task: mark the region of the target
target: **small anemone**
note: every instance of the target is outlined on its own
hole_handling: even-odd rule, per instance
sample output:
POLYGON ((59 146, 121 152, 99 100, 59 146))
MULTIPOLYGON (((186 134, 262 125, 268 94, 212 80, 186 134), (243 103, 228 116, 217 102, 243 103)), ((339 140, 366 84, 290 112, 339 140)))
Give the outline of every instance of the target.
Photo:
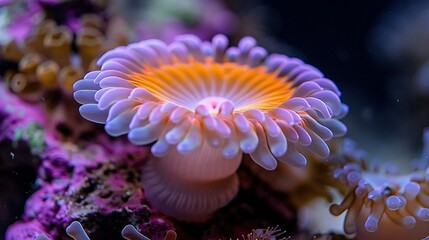
POLYGON ((348 189, 344 200, 339 204, 332 204, 329 211, 336 216, 347 211, 344 223, 344 229, 347 234, 356 234, 356 239, 421 239, 429 234, 429 162, 428 158, 429 132, 427 129, 424 134, 424 144, 425 148, 422 159, 416 163, 409 173, 405 174, 401 173, 398 167, 392 164, 388 164, 383 167, 376 164, 372 166, 369 165, 364 151, 355 149, 355 143, 349 140, 343 142, 342 153, 333 155, 331 161, 339 166, 334 171, 334 177, 346 184, 348 189))
POLYGON ((228 39, 223 35, 216 35, 211 42, 205 42, 192 35, 182 35, 169 45, 161 41, 152 39, 117 48, 106 53, 97 62, 102 70, 90 72, 74 85, 74 97, 81 105, 80 112, 83 117, 93 122, 105 124, 105 131, 112 136, 127 135, 129 140, 136 145, 154 144, 150 147, 154 156, 143 169, 142 183, 148 198, 152 205, 170 216, 189 221, 204 221, 215 211, 229 202, 238 192, 238 179, 235 173, 241 162, 243 153, 249 154, 255 163, 268 170, 276 169, 279 161, 298 167, 306 166, 306 155, 309 151, 324 159, 331 153, 325 141, 343 135, 347 128, 338 120, 346 114, 348 108, 339 100, 340 93, 335 84, 324 77, 320 71, 298 59, 276 54, 269 55, 265 49, 256 45, 255 39, 248 37, 242 38, 237 47, 228 47, 228 39))

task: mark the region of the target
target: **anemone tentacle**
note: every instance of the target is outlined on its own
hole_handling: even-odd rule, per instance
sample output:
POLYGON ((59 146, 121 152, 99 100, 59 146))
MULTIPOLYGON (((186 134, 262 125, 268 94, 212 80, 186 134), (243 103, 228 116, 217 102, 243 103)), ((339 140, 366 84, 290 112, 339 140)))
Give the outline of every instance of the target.
POLYGON ((369 165, 365 153, 361 150, 356 150, 356 146, 351 140, 344 140, 341 153, 333 155, 330 160, 332 164, 337 166, 333 173, 334 177, 347 185, 347 192, 345 198, 341 203, 331 205, 330 210, 332 214, 337 215, 347 211, 344 227, 345 232, 349 234, 357 233, 357 239, 380 238, 390 236, 406 236, 409 229, 413 228, 413 234, 407 239, 420 239, 429 234, 428 226, 429 222, 429 167, 427 159, 427 148, 429 145, 429 132, 427 129, 424 134, 424 144, 425 148, 422 158, 416 162, 414 167, 407 173, 400 172, 398 168, 392 164, 382 167, 376 164, 369 165), (387 227, 391 230, 390 235, 384 231, 387 227), (359 222, 363 219, 362 228, 359 222))

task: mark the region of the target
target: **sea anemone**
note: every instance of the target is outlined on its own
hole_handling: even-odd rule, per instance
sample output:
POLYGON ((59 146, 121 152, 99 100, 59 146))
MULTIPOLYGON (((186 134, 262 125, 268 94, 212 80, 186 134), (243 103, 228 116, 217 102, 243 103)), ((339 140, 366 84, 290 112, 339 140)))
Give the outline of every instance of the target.
POLYGON ((344 223, 344 229, 347 234, 356 234, 356 239, 421 239, 429 235, 429 167, 429 129, 424 132, 424 143, 425 147, 422 158, 414 163, 410 173, 401 173, 395 165, 389 164, 383 167, 378 164, 370 165, 366 158, 366 154, 361 150, 356 150, 354 142, 347 140, 343 143, 342 153, 333 155, 330 160, 334 164, 340 165, 334 172, 334 177, 347 184, 348 190, 344 199, 340 204, 333 204, 330 209, 332 214, 337 215, 347 211, 344 223))
POLYGON ((276 169, 278 160, 294 166, 305 166, 307 162, 305 154, 311 152, 322 158, 326 158, 330 151, 325 141, 344 134, 347 129, 338 119, 345 115, 347 108, 339 99, 340 93, 335 84, 324 77, 320 71, 298 59, 276 54, 268 55, 265 49, 256 45, 255 39, 248 37, 241 39, 237 47, 228 47, 228 39, 223 35, 216 35, 211 42, 203 42, 194 35, 182 35, 169 45, 159 40, 148 40, 117 48, 106 53, 97 62, 102 70, 89 72, 84 78, 74 84, 74 97, 81 105, 80 112, 83 117, 93 122, 106 124, 105 131, 112 136, 127 135, 132 144, 141 145, 153 144, 151 150, 154 156, 143 168, 142 185, 151 204, 169 216, 188 221, 203 221, 208 219, 214 211, 227 204, 238 192, 238 179, 235 173, 241 162, 243 153, 249 154, 255 163, 268 170, 276 169))

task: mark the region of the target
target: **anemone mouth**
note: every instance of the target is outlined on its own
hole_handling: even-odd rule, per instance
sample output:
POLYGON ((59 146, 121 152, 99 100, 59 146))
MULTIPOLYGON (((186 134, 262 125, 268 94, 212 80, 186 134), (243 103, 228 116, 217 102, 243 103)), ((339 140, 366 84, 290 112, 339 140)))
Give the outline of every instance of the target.
POLYGON ((279 77, 274 73, 267 72, 265 66, 252 67, 233 62, 221 63, 214 62, 211 57, 206 57, 202 63, 191 59, 188 63, 183 63, 173 58, 172 64, 165 64, 155 68, 148 66, 144 67, 140 73, 134 73, 129 76, 129 81, 135 86, 145 89, 153 95, 164 102, 170 102, 188 109, 194 112, 199 104, 209 105, 210 109, 217 110, 223 101, 229 101, 233 104, 235 112, 244 112, 253 109, 258 109, 264 111, 272 110, 288 100, 292 96, 291 83, 287 82, 285 77, 279 77))
POLYGON ((320 71, 298 59, 276 54, 268 55, 266 50, 256 45, 256 41, 249 37, 242 38, 237 47, 228 47, 228 39, 222 35, 215 36, 211 42, 204 42, 192 35, 177 36, 177 40, 168 45, 158 40, 149 40, 114 49, 106 53, 98 60, 101 70, 88 73, 83 79, 74 84, 75 100, 84 105, 80 109, 81 115, 87 119, 99 123, 106 123, 105 129, 112 136, 127 134, 131 142, 138 145, 153 144, 152 153, 158 157, 165 156, 173 145, 180 154, 188 154, 207 143, 213 147, 220 149, 224 157, 230 159, 242 153, 248 153, 257 164, 271 170, 277 167, 277 160, 297 166, 304 166, 306 162, 305 152, 310 151, 323 158, 329 156, 329 149, 325 141, 343 135, 346 131, 346 126, 339 121, 347 112, 347 108, 339 99, 340 93, 335 84, 324 77, 320 71))

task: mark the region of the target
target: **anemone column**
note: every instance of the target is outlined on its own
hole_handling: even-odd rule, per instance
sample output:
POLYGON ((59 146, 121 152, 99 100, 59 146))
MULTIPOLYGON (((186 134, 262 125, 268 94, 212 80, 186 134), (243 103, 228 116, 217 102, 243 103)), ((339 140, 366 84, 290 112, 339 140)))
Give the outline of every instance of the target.
POLYGON ((148 199, 154 207, 169 216, 188 221, 199 222, 208 220, 215 211, 229 203, 236 195, 238 191, 239 183, 237 174, 235 173, 241 161, 241 155, 237 155, 232 159, 227 159, 222 156, 221 152, 205 143, 199 149, 187 155, 183 155, 174 150, 169 152, 166 156, 150 159, 143 169, 142 180, 142 185, 148 199))

